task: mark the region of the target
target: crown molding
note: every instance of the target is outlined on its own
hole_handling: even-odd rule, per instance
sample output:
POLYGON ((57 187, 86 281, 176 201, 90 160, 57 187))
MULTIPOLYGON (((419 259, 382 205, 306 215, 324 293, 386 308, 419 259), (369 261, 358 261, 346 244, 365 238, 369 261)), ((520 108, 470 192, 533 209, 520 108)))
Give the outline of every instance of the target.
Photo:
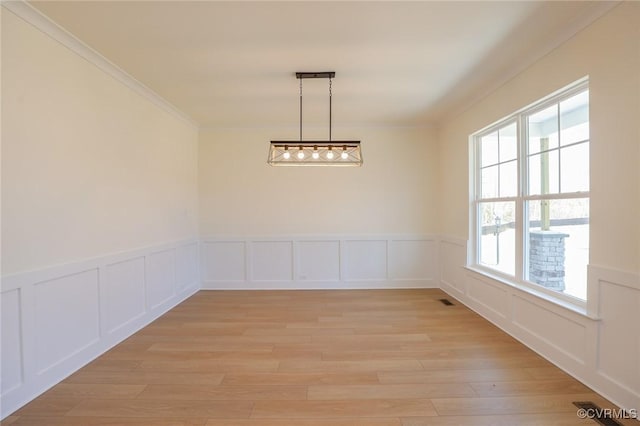
POLYGON ((591 8, 574 18, 572 22, 567 24, 564 29, 556 36, 529 52, 527 57, 515 62, 512 66, 496 74, 492 82, 485 84, 483 89, 469 95, 469 94, 436 112, 431 120, 435 124, 440 125, 454 119, 473 107, 533 65, 574 37, 583 30, 624 2, 625 0, 590 1, 591 8))
POLYGON ((29 4, 24 0, 16 0, 14 1, 2 1, 1 5, 3 7, 89 62, 133 91, 166 112, 198 129, 199 123, 148 87, 139 81, 78 38, 29 4))

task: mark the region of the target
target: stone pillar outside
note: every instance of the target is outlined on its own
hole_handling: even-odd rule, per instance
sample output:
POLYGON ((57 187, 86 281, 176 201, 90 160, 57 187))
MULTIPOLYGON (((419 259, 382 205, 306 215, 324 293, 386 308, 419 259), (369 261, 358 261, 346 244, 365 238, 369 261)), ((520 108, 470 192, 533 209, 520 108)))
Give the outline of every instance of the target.
POLYGON ((553 231, 530 231, 529 248, 529 280, 545 287, 558 291, 565 291, 565 244, 564 240, 569 234, 553 231))

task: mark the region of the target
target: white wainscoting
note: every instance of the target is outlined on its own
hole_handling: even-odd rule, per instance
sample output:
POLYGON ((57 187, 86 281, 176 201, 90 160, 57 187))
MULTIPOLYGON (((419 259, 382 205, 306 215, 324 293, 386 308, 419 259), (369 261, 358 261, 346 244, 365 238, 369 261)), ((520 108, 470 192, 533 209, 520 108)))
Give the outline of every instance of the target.
POLYGON ((524 291, 465 268, 467 252, 467 242, 456 238, 440 237, 440 283, 443 290, 492 322, 573 376, 625 409, 640 410, 640 275, 594 266, 589 267, 589 294, 595 304, 595 320, 524 291))
POLYGON ((203 289, 339 289, 362 288, 437 288, 439 284, 438 237, 418 235, 341 236, 304 236, 245 238, 209 237, 201 240, 203 289))
POLYGON ((15 275, 3 277, 0 295, 1 303, 1 345, 0 418, 3 418, 147 324, 200 289, 198 265, 198 241, 191 240, 167 244, 15 275))

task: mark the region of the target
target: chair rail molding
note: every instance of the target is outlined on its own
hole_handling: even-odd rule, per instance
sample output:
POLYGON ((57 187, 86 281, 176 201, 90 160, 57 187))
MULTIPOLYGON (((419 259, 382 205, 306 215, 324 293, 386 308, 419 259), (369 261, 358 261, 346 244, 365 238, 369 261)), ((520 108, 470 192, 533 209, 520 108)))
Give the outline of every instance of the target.
POLYGON ((199 246, 197 238, 153 246, 3 277, 0 289, 1 319, 2 326, 1 348, 0 419, 5 417, 175 306, 200 289, 199 270, 199 246))

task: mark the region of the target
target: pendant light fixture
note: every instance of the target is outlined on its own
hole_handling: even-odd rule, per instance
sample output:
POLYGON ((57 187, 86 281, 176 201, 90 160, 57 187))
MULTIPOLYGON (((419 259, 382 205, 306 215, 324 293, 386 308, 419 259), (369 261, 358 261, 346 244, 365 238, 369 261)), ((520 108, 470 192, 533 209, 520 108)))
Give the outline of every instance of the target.
POLYGON ((296 72, 296 76, 300 81, 299 106, 300 124, 300 136, 299 141, 271 141, 268 160, 269 164, 273 166, 361 166, 363 162, 360 141, 332 141, 332 80, 335 76, 335 72, 296 72), (329 138, 325 141, 315 140, 307 141, 303 140, 302 111, 302 81, 309 78, 325 78, 329 80, 329 138))

